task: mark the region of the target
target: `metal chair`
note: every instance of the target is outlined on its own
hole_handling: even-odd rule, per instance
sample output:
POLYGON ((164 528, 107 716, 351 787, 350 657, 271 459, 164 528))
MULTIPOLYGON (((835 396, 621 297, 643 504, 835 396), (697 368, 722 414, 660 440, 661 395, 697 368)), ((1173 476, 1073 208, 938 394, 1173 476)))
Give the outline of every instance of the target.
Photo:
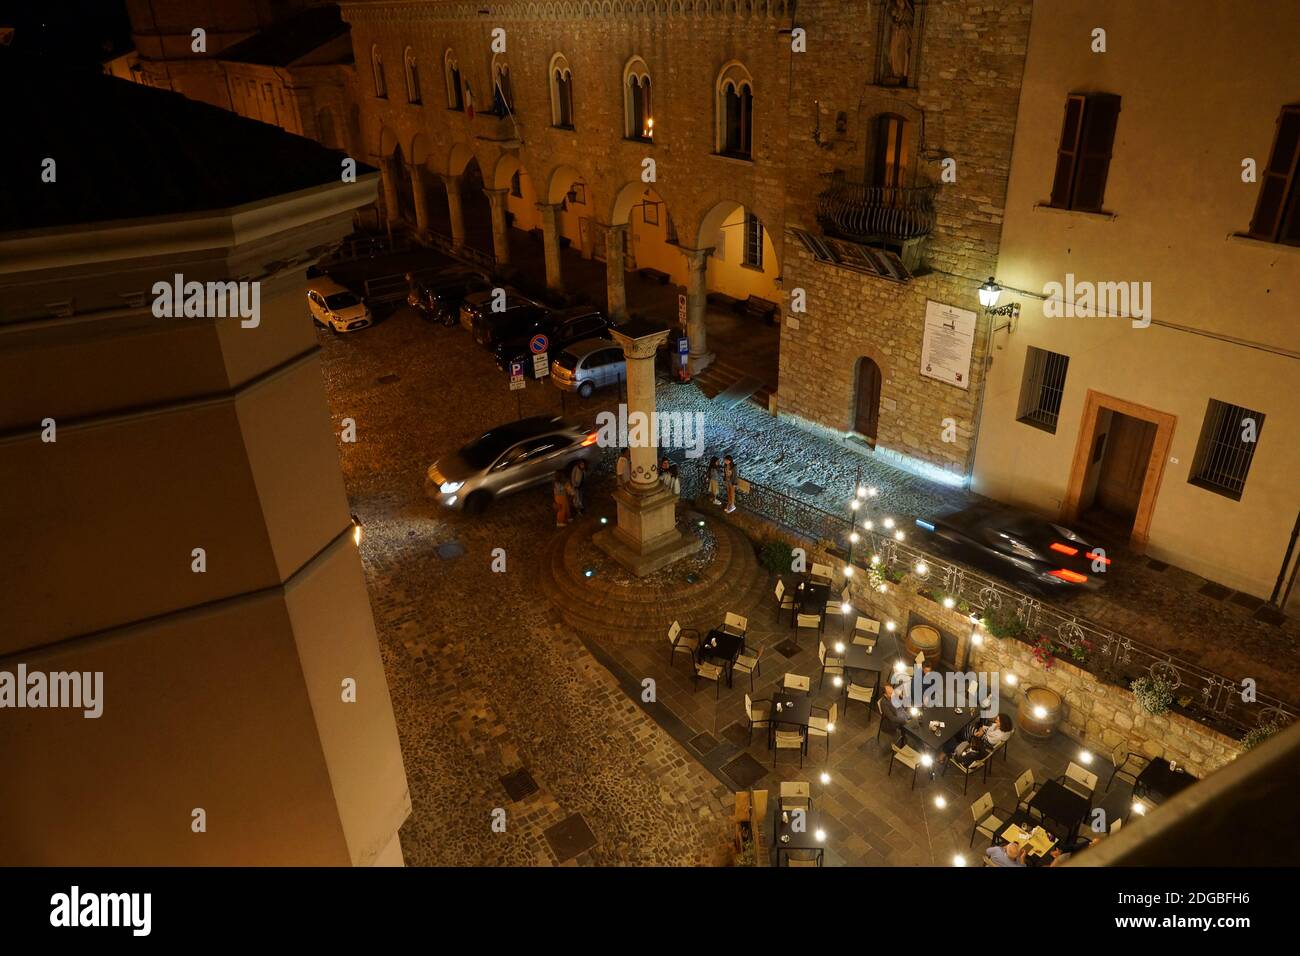
POLYGON ((716 664, 703 661, 697 658, 695 662, 695 669, 693 681, 694 690, 698 690, 698 680, 702 678, 706 680, 712 680, 715 684, 715 699, 720 698, 720 690, 721 682, 724 672, 722 667, 716 664))
POLYGON ((771 700, 759 700, 756 705, 752 700, 749 693, 744 694, 746 715, 748 722, 748 740, 752 745, 752 733, 755 726, 760 724, 770 726, 771 722, 771 700))
POLYGON ((1135 785, 1140 774, 1150 764, 1150 758, 1130 752, 1121 744, 1112 751, 1111 757, 1114 768, 1105 789, 1108 792, 1116 776, 1135 785))
POLYGON ((720 628, 722 632, 743 638, 744 639, 747 632, 748 622, 746 618, 732 612, 727 612, 722 627, 720 628))
POLYGON ((997 832, 1010 818, 1012 814, 995 806, 991 793, 987 792, 971 806, 971 812, 975 823, 968 846, 973 846, 974 837, 978 834, 986 836, 992 844, 997 832))
POLYGON ((1098 776, 1071 761, 1068 765, 1066 774, 1058 778, 1058 782, 1073 793, 1086 798, 1091 802, 1098 780, 1098 776))
POLYGON ((693 663, 699 642, 698 630, 692 629, 683 629, 675 619, 668 631, 668 640, 671 646, 670 657, 670 668, 677 653, 689 653, 693 663))
POLYGON ((774 734, 774 748, 773 767, 776 767, 776 759, 782 749, 798 749, 800 756, 800 769, 802 765, 806 740, 802 730, 788 731, 776 730, 774 734))
POLYGON ((829 747, 830 735, 834 732, 838 713, 838 705, 835 701, 827 708, 812 707, 814 714, 819 711, 825 714, 825 717, 810 716, 807 732, 809 738, 816 737, 824 737, 826 741, 826 754, 829 758, 829 747))
POLYGON ((761 673, 760 662, 763 651, 761 647, 753 655, 743 654, 739 655, 732 666, 733 673, 738 671, 749 675, 752 693, 753 689, 753 679, 755 673, 761 673))
POLYGON ((880 627, 880 621, 865 616, 859 615, 855 623, 853 643, 866 646, 874 646, 878 638, 880 627))
POLYGON ((798 643, 799 635, 799 631, 805 629, 815 629, 820 636, 823 628, 824 614, 817 614, 797 613, 795 617, 795 642, 798 643))
POLYGON ((780 622, 780 617, 781 613, 787 610, 791 612, 792 618, 796 607, 796 602, 794 596, 786 593, 786 589, 783 581, 778 578, 775 588, 775 595, 778 606, 778 610, 777 621, 780 622))
POLYGON ((792 673, 786 673, 783 678, 783 689, 790 691, 807 694, 810 690, 810 678, 800 675, 792 673))
POLYGON ((840 658, 827 656, 827 649, 824 641, 819 641, 818 650, 818 655, 821 666, 821 676, 819 680, 819 691, 824 684, 825 676, 829 672, 834 676, 844 676, 844 660, 840 658))

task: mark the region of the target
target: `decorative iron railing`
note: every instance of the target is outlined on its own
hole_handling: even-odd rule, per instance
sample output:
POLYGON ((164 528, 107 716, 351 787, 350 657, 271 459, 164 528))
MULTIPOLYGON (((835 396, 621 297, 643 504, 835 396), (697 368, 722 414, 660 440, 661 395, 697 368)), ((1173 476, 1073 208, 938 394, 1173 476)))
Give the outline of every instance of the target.
POLYGON ((934 185, 907 187, 870 186, 845 180, 842 170, 822 175, 828 180, 828 187, 818 195, 818 222, 831 234, 858 241, 896 240, 902 241, 920 238, 930 234, 935 226, 934 198, 938 187, 934 185))
MULTIPOLYGON (((1161 678, 1173 687, 1173 711, 1234 737, 1259 726, 1290 724, 1300 713, 1300 707, 1255 689, 1253 701, 1244 700, 1244 684, 1133 638, 1112 631, 1053 604, 887 536, 859 529, 860 541, 849 545, 854 524, 850 516, 830 513, 816 505, 751 481, 748 494, 737 494, 737 507, 807 540, 834 542, 845 556, 852 555, 854 567, 900 582, 906 575, 937 599, 952 598, 955 605, 978 617, 992 616, 1001 622, 1002 635, 1033 647, 1046 637, 1055 657, 1090 673, 1105 683, 1128 688, 1131 681, 1143 676, 1161 678)), ((691 488, 703 488, 700 467, 691 488)))

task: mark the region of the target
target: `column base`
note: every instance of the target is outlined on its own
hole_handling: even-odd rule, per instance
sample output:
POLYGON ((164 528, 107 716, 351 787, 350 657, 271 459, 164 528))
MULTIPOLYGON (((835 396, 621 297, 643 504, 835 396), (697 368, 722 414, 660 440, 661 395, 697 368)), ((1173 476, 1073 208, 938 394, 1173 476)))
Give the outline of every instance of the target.
POLYGON ((699 550, 703 543, 698 537, 682 535, 676 526, 676 498, 661 485, 646 493, 639 493, 627 487, 620 487, 613 494, 618 510, 617 527, 598 531, 592 538, 593 543, 614 560, 638 577, 643 577, 699 550))
POLYGON ((696 374, 706 368, 714 362, 717 354, 709 352, 704 353, 688 355, 688 365, 692 374, 696 374))

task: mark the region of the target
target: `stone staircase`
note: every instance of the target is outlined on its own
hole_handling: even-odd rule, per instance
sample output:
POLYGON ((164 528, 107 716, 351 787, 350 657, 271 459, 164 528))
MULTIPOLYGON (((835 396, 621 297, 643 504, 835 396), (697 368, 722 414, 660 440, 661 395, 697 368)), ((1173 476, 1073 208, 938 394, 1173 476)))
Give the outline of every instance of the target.
MULTIPOLYGON (((721 359, 717 359, 706 368, 691 378, 704 395, 712 400, 717 398, 728 389, 746 380, 757 381, 755 377, 721 359)), ((769 406, 769 398, 774 388, 770 384, 762 383, 746 398, 766 411, 769 406)))

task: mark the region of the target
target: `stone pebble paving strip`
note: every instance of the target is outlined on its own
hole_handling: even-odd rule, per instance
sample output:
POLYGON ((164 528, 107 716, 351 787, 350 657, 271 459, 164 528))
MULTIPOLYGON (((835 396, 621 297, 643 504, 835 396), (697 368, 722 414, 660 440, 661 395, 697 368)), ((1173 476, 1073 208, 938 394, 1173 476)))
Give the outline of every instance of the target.
MULTIPOLYGON (((479 520, 443 514, 423 496, 423 472, 433 460, 494 424, 516 417, 516 401, 487 353, 474 347, 461 330, 430 327, 404 311, 357 336, 320 335, 334 430, 345 416, 357 420, 358 441, 339 445, 348 499, 364 526, 362 553, 412 797, 413 812, 400 834, 409 865, 470 866, 627 865, 709 865, 729 858, 731 794, 634 705, 575 637, 557 627, 537 584, 542 545, 555 531, 549 496, 543 488, 506 499, 479 520), (558 859, 544 834, 577 812, 596 837, 596 846, 565 862, 558 859), (513 804, 499 778, 525 767, 538 784, 538 791, 513 804), (505 548, 508 571, 502 575, 489 570, 492 548, 505 548), (455 541, 465 554, 448 561, 437 556, 437 545, 455 541), (507 810, 506 831, 494 834, 490 825, 494 808, 507 810), (379 385, 379 378, 394 374, 399 380, 379 385)), ((529 385, 523 414, 558 411, 558 393, 548 385, 529 385)))

